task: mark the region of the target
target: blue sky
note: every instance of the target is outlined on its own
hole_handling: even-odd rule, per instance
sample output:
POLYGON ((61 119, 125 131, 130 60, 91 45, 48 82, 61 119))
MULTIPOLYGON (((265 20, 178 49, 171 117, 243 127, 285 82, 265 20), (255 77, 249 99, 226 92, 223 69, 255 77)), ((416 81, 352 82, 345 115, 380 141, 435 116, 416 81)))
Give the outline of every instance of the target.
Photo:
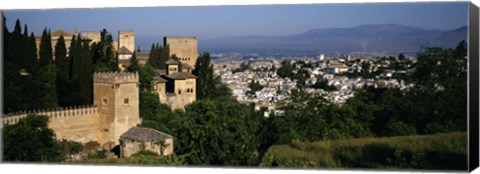
POLYGON ((298 34, 314 28, 347 27, 353 27, 365 24, 381 24, 392 23, 431 29, 453 29, 467 25, 467 11, 469 5, 465 2, 443 3, 372 3, 364 4, 360 3, 352 4, 280 5, 245 6, 161 7, 135 8, 66 9, 60 10, 5 10, 4 14, 7 18, 7 26, 11 31, 17 18, 24 24, 28 25, 30 31, 40 34, 44 27, 48 27, 52 30, 63 29, 71 33, 76 26, 81 31, 99 31, 104 28, 111 32, 115 38, 118 30, 127 29, 134 30, 138 43, 143 47, 148 47, 154 39, 161 43, 162 36, 177 36, 181 35, 196 36, 201 40, 219 37, 234 36, 257 35, 280 36, 298 34))

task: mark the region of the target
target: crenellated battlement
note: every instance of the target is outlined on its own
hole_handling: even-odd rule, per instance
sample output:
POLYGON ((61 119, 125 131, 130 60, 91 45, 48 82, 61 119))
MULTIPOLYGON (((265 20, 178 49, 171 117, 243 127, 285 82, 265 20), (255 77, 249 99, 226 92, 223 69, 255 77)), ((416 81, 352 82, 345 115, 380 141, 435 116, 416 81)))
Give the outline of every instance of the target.
POLYGON ((37 115, 44 115, 48 116, 50 121, 56 121, 60 119, 63 119, 67 117, 88 116, 92 115, 99 114, 99 109, 95 106, 90 105, 92 106, 80 106, 61 108, 57 108, 45 110, 41 110, 23 111, 13 113, 5 114, 2 116, 1 120, 2 126, 8 124, 13 124, 17 123, 20 119, 24 118, 28 115, 34 114, 37 115))
POLYGON ((98 73, 94 73, 93 79, 94 83, 136 83, 139 81, 139 77, 138 72, 133 73, 127 72, 96 72, 98 73))

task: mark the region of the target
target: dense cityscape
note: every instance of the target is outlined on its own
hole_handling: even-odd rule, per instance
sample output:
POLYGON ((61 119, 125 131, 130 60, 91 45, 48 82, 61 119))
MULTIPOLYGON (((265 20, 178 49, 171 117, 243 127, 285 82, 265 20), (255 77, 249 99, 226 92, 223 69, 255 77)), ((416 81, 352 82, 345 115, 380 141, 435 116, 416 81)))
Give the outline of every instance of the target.
POLYGON ((341 57, 326 57, 322 54, 316 57, 290 57, 282 59, 277 59, 273 57, 260 57, 247 59, 227 60, 213 61, 215 73, 221 77, 223 83, 227 84, 232 91, 237 100, 244 103, 254 103, 258 111, 261 107, 268 108, 264 116, 268 116, 272 113, 282 114, 281 106, 292 89, 300 88, 304 88, 306 92, 320 94, 333 103, 340 105, 353 96, 356 89, 361 89, 365 87, 384 88, 395 88, 404 89, 409 87, 402 78, 406 74, 410 67, 410 65, 416 61, 414 57, 405 57, 402 53, 397 57, 356 58, 351 56, 341 57), (290 76, 277 73, 285 66, 291 66, 292 74, 302 74, 299 76, 290 76))

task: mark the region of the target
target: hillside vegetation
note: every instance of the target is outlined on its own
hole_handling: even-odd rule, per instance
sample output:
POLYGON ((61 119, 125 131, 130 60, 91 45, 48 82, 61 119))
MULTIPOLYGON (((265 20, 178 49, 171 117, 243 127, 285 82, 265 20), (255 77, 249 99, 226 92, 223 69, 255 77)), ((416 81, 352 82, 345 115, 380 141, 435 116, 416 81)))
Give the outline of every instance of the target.
POLYGON ((330 141, 322 141, 307 143, 293 141, 287 145, 276 145, 271 147, 262 159, 260 166, 265 167, 277 167, 296 168, 300 167, 330 168, 370 168, 393 169, 435 169, 458 170, 466 170, 467 166, 467 134, 464 132, 454 132, 430 135, 401 136, 382 138, 365 138, 330 141))

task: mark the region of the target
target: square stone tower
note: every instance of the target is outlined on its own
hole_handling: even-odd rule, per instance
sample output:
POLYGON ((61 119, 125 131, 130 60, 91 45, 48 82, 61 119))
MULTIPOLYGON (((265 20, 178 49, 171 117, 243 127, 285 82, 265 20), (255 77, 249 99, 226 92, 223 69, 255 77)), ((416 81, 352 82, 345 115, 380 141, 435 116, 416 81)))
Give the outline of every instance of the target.
POLYGON ((192 67, 195 67, 195 65, 198 55, 198 44, 197 37, 175 37, 167 36, 169 37, 164 37, 164 46, 168 45, 170 50, 170 56, 175 55, 179 59, 181 63, 185 63, 192 67))
POLYGON ((118 32, 118 48, 119 50, 123 48, 121 47, 125 47, 129 51, 133 53, 135 50, 135 40, 134 31, 132 30, 121 30, 119 31, 118 32))
POLYGON ((139 116, 139 93, 138 82, 139 78, 138 73, 132 73, 107 72, 103 73, 94 73, 94 104, 98 107, 100 115, 99 124, 99 142, 106 142, 115 145, 119 144, 119 139, 121 135, 131 128, 142 122, 139 116))

